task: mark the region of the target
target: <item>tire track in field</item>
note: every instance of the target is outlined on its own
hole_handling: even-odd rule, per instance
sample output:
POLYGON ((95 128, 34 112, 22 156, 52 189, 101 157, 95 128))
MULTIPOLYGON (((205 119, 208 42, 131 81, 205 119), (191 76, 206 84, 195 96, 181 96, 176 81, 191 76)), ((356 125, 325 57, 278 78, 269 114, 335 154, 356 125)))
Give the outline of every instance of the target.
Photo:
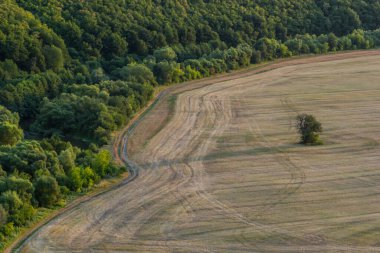
MULTIPOLYGON (((200 165, 198 165, 196 170, 199 171, 199 175, 197 187, 197 191, 201 198, 203 198, 207 201, 214 206, 216 211, 221 213, 227 217, 230 218, 236 219, 243 223, 247 225, 253 226, 257 229, 260 229, 266 231, 271 230, 282 233, 289 234, 289 231, 281 231, 275 228, 269 226, 265 226, 259 223, 248 220, 248 219, 229 206, 217 200, 207 193, 203 187, 203 175, 204 171, 200 170, 200 165)), ((189 162, 194 162, 199 160, 203 156, 207 153, 207 149, 209 144, 215 135, 217 135, 223 132, 228 122, 222 119, 220 124, 214 124, 213 131, 198 152, 194 157, 194 159, 189 162)), ((220 102, 214 99, 210 98, 214 109, 210 111, 210 115, 217 115, 222 112, 228 111, 225 106, 223 107, 220 102)), ((302 235, 296 234, 291 235, 303 239, 302 235)), ((226 119, 231 117, 231 113, 228 113, 226 119)), ((290 184, 293 182, 291 180, 290 184)))

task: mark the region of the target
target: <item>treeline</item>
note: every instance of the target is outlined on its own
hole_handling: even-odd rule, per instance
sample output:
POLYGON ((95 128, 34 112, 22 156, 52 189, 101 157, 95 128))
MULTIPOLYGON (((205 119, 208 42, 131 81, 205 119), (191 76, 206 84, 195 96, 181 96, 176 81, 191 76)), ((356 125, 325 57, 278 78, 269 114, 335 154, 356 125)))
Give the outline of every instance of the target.
MULTIPOLYGON (((57 73, 52 70, 33 74, 27 74, 11 80, 4 81, 0 91, 0 104, 19 114, 29 136, 38 137, 49 137, 55 134, 67 140, 75 140, 86 145, 93 143, 100 145, 109 141, 111 133, 123 125, 141 108, 153 97, 153 86, 182 82, 210 76, 217 73, 221 73, 264 61, 304 54, 316 54, 354 49, 368 49, 380 45, 380 30, 366 32, 359 30, 354 30, 350 35, 338 37, 332 33, 325 35, 298 35, 284 42, 275 39, 263 38, 257 41, 254 47, 247 44, 241 44, 236 47, 221 49, 208 44, 190 51, 179 45, 157 49, 152 54, 143 58, 132 55, 124 57, 116 57, 111 60, 90 61, 82 62, 76 61, 69 67, 57 73), (190 58, 195 54, 197 58, 190 58), (71 66, 76 66, 72 71, 71 66)), ((10 59, 3 62, 9 64, 10 59)))
POLYGON ((374 48, 380 46, 380 4, 378 0, 270 0, 249 1, 245 0, 226 1, 214 0, 169 0, 165 1, 137 0, 82 1, 66 0, 32 1, 22 0, 0 0, 0 241, 31 220, 39 207, 49 207, 62 204, 68 193, 88 190, 103 177, 119 174, 123 169, 113 164, 109 152, 97 148, 110 141, 112 132, 120 128, 151 99, 156 86, 193 80, 233 70, 256 63, 303 54, 318 54, 346 50, 374 48))
POLYGON ((62 140, 56 135, 47 139, 37 140, 23 140, 23 130, 18 126, 19 116, 0 106, 0 231, 0 247, 5 239, 14 234, 18 228, 27 224, 35 218, 37 208, 42 207, 48 208, 58 205, 63 205, 66 196, 71 192, 81 192, 89 189, 103 178, 107 176, 116 176, 126 169, 113 164, 111 154, 105 150, 98 150, 94 145, 87 149, 80 149, 67 142, 62 140))

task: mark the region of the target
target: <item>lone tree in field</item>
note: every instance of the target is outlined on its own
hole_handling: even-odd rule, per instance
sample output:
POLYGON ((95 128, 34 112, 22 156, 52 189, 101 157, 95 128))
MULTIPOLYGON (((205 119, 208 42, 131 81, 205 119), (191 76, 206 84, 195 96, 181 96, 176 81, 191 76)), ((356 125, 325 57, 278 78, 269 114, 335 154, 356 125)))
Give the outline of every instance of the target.
POLYGON ((319 137, 319 133, 323 132, 322 131, 322 128, 321 123, 317 121, 315 117, 313 115, 305 114, 301 114, 297 116, 297 127, 299 134, 300 132, 301 143, 307 145, 319 145, 323 144, 319 137))

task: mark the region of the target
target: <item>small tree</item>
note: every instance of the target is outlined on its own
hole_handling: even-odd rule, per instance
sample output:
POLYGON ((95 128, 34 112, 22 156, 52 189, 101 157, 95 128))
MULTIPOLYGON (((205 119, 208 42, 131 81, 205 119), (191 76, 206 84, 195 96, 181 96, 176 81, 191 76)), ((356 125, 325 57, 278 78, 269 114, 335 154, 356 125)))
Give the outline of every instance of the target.
POLYGON ((305 114, 301 114, 297 116, 297 127, 299 134, 300 132, 301 143, 307 145, 319 145, 323 144, 319 137, 319 133, 323 132, 322 131, 322 128, 321 123, 317 121, 313 115, 305 114))

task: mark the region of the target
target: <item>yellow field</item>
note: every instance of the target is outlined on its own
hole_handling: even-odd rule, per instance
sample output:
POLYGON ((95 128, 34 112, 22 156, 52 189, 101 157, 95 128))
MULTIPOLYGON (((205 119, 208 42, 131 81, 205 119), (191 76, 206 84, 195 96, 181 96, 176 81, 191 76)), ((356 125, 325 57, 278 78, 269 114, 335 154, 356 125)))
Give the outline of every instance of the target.
POLYGON ((380 51, 367 51, 289 61, 265 68, 265 72, 254 70, 200 81, 180 86, 163 98, 138 126, 129 143, 131 158, 140 168, 138 177, 130 183, 83 204, 52 221, 25 242, 22 252, 380 252, 380 51), (320 136, 326 145, 307 147, 297 144, 298 136, 294 120, 298 113, 312 113, 322 124, 325 132, 320 136))

